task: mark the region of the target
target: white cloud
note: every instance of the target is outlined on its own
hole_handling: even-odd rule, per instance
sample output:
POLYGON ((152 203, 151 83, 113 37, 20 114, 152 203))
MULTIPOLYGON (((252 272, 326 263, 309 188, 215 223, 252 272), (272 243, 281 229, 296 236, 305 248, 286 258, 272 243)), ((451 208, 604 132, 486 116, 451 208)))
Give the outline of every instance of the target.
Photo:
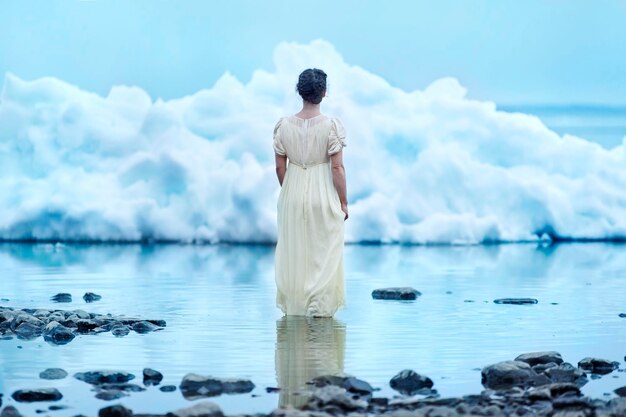
POLYGON ((293 89, 299 72, 306 67, 321 67, 329 74, 329 94, 323 112, 342 118, 349 134, 345 155, 352 208, 346 231, 347 240, 419 243, 475 243, 489 241, 538 240, 542 232, 569 238, 613 238, 626 236, 626 170, 624 146, 609 150, 584 139, 557 135, 531 115, 497 112, 495 104, 466 99, 466 90, 455 78, 441 78, 422 91, 407 92, 394 87, 379 76, 345 62, 331 44, 319 40, 307 45, 282 42, 275 50, 273 72, 256 71, 246 85, 227 73, 214 86, 178 100, 153 102, 145 92, 135 87, 115 86, 105 98, 50 77, 26 82, 9 73, 5 78, 0 105, 0 238, 119 240, 148 239, 257 242, 275 240, 275 210, 278 187, 274 172, 271 133, 278 117, 298 110, 300 102, 293 89))

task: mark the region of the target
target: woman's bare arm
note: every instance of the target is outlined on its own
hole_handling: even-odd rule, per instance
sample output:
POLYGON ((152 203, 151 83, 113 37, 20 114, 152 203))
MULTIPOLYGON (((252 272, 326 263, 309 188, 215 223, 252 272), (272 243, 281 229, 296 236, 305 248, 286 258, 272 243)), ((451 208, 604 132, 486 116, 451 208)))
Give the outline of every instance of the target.
POLYGON ((287 158, 285 155, 281 155, 275 154, 276 172, 280 186, 282 187, 283 182, 284 178, 287 168, 287 158))
POLYGON ((342 155, 342 150, 330 156, 331 162, 331 168, 332 172, 333 182, 337 191, 341 204, 341 208, 345 215, 344 221, 349 218, 348 211, 347 193, 346 180, 345 169, 343 164, 342 155))

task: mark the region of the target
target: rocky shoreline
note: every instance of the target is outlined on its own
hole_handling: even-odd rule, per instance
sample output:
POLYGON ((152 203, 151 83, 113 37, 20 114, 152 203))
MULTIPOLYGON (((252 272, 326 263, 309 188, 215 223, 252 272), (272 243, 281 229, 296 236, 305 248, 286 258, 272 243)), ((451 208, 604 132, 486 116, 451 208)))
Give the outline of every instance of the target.
MULTIPOLYGON (((257 413, 255 417, 330 417, 335 416, 358 417, 374 416, 407 417, 515 416, 542 417, 626 417, 626 386, 614 390, 618 397, 607 400, 586 398, 579 389, 591 379, 596 379, 614 372, 625 372, 618 362, 597 358, 584 358, 575 366, 564 361, 558 351, 524 353, 511 360, 485 366, 481 372, 481 382, 485 388, 480 394, 449 398, 440 398, 431 379, 412 370, 403 370, 389 380, 390 387, 401 394, 393 398, 375 396, 377 390, 367 382, 351 376, 328 375, 317 377, 307 383, 310 388, 300 394, 307 399, 299 408, 279 408, 268 414, 257 413)), ((179 390, 186 400, 202 400, 189 407, 161 414, 146 414, 136 413, 119 403, 99 410, 99 417, 159 416, 164 417, 223 417, 224 413, 218 405, 207 399, 224 394, 243 394, 252 392, 256 386, 253 382, 245 379, 225 379, 191 373, 185 375, 178 387, 166 385, 160 388, 164 393, 179 390)), ((129 382, 135 379, 135 375, 122 371, 92 371, 75 373, 73 377, 92 386, 96 398, 109 401, 118 400, 135 392, 145 391, 145 387, 159 385, 164 378, 160 372, 146 367, 143 371, 143 386, 129 382)), ((17 403, 46 402, 58 402, 64 397, 57 388, 14 391, 11 396, 17 403)), ((40 374, 41 379, 62 379, 68 375, 63 369, 50 368, 40 374)), ((23 415, 13 406, 7 405, 0 413, 0 417, 18 417, 23 415)), ((266 393, 279 393, 281 388, 267 387, 266 393)), ((50 405, 48 411, 68 408, 62 405, 50 405)))
POLYGON ((24 340, 31 340, 41 337, 47 342, 54 345, 63 345, 69 343, 78 335, 86 335, 110 332, 116 337, 122 337, 127 335, 132 331, 143 334, 161 330, 166 326, 166 322, 162 320, 131 318, 109 314, 103 314, 89 313, 83 310, 39 309, 18 309, 0 306, 0 340, 9 340, 15 337, 24 340))

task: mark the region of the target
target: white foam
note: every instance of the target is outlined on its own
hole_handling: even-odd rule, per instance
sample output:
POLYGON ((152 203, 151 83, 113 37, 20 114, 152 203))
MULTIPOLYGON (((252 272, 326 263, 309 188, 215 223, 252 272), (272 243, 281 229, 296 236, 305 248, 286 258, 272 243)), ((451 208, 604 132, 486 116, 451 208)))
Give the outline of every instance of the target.
POLYGON ((91 240, 144 240, 270 242, 276 239, 275 217, 278 188, 273 166, 271 132, 278 117, 299 110, 299 100, 293 89, 298 73, 306 67, 322 67, 329 75, 329 92, 323 112, 342 118, 349 134, 345 154, 351 210, 346 232, 347 241, 466 244, 499 241, 531 241, 553 236, 578 239, 613 239, 626 237, 626 160, 624 145, 609 150, 581 138, 557 135, 531 115, 497 111, 495 103, 467 99, 465 88, 454 78, 442 78, 421 91, 405 92, 362 68, 347 64, 329 42, 315 41, 308 45, 283 43, 276 47, 272 72, 257 70, 246 85, 227 73, 210 88, 173 101, 151 100, 147 93, 136 87, 115 86, 105 98, 53 78, 25 81, 11 74, 5 76, 0 105, 0 239, 91 240))

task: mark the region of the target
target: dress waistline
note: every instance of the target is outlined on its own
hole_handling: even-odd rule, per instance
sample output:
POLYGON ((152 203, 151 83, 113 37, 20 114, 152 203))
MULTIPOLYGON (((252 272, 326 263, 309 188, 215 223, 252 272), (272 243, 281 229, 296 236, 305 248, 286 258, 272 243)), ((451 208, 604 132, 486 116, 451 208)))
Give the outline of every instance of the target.
POLYGON ((312 164, 306 165, 308 164, 300 164, 289 160, 289 164, 291 165, 292 164, 306 170, 308 168, 309 168, 325 164, 329 164, 329 161, 326 161, 312 164))

